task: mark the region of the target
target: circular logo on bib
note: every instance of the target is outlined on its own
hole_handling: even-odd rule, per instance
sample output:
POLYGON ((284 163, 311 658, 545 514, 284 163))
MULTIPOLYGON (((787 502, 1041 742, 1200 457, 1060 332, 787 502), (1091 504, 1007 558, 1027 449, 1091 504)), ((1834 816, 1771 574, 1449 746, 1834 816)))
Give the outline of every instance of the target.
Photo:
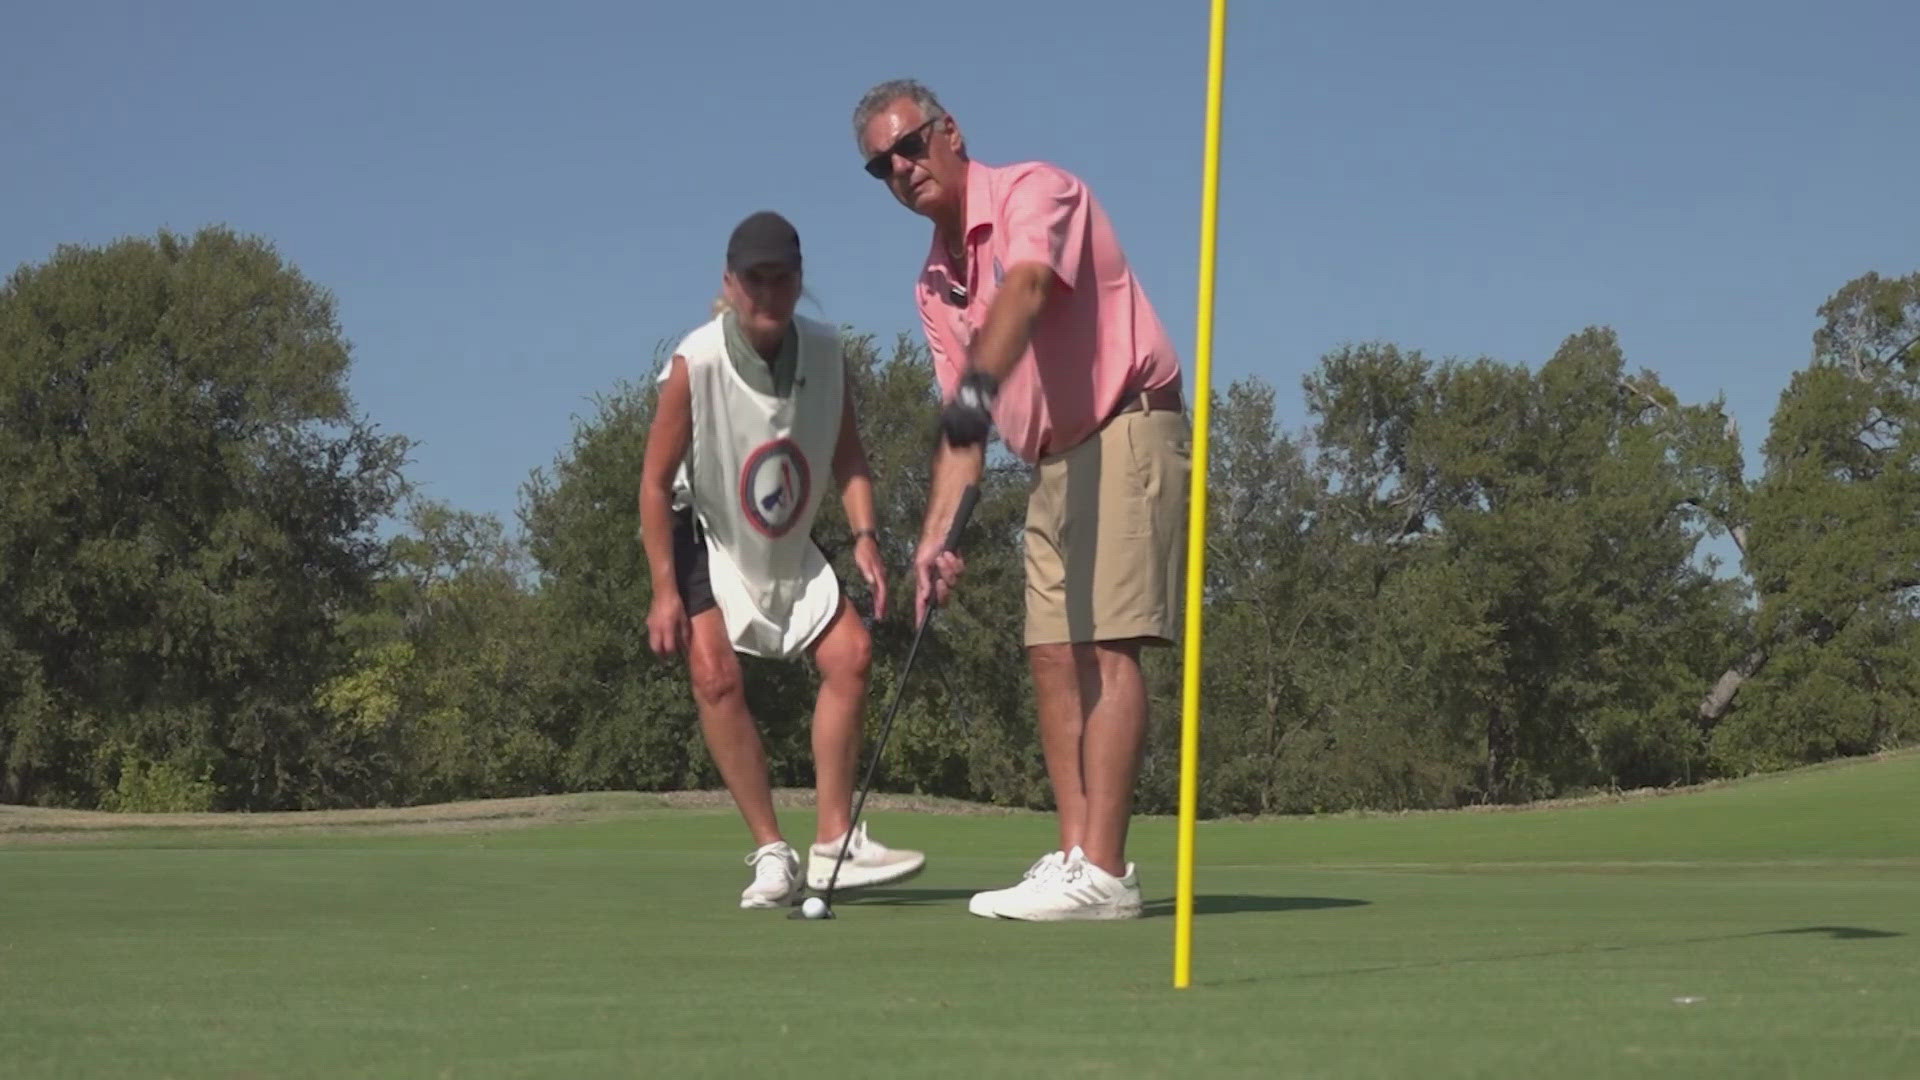
POLYGON ((810 492, 810 476, 806 460, 799 447, 790 439, 783 438, 762 445, 749 456, 740 473, 740 497, 743 515, 757 531, 771 538, 777 538, 787 533, 798 519, 800 511, 808 503, 810 492))

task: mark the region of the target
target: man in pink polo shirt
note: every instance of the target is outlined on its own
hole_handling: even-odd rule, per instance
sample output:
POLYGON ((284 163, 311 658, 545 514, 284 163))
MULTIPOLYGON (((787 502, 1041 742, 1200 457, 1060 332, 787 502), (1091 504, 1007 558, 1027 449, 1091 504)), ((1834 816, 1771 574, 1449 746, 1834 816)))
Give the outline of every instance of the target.
POLYGON ((983 474, 986 439, 996 429, 1009 450, 1035 467, 1026 523, 1026 629, 1042 745, 1059 813, 1059 848, 1037 860, 1015 886, 974 895, 968 907, 979 916, 1034 920, 1133 918, 1141 913, 1140 889, 1124 849, 1147 724, 1147 699, 1139 659, 1142 646, 1175 644, 1180 633, 1190 445, 1177 353, 1134 276, 1100 203, 1076 176, 1042 161, 991 167, 970 160, 961 131, 931 92, 912 80, 882 82, 854 110, 854 134, 868 171, 902 204, 933 222, 932 243, 916 285, 916 301, 945 405, 922 538, 916 558, 917 611, 945 600, 964 563, 940 548, 962 491, 983 474))

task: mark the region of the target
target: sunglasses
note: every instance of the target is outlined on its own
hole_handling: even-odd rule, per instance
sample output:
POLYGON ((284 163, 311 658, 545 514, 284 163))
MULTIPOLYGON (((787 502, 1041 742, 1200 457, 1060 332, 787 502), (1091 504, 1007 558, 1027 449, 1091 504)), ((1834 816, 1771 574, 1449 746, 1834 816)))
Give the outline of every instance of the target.
POLYGON ((897 156, 916 162, 929 152, 925 133, 939 118, 927 121, 912 131, 902 136, 887 148, 869 157, 865 163, 865 171, 875 179, 886 180, 893 172, 893 159, 897 156))

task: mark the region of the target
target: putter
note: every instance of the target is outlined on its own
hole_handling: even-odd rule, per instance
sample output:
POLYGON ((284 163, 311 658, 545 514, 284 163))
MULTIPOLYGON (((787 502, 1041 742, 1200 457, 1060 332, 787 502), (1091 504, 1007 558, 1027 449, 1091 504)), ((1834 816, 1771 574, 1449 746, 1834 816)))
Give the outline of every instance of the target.
MULTIPOLYGON (((841 849, 836 859, 824 897, 825 912, 818 918, 825 920, 836 918, 832 905, 839 871, 844 862, 852 836, 859 823, 871 784, 897 711, 904 697, 904 692, 918 648, 938 605, 930 597, 928 607, 919 624, 900 676, 893 700, 885 718, 865 775, 841 849)), ((957 551, 959 537, 969 519, 979 496, 978 486, 970 484, 964 491, 944 543, 944 551, 957 551)), ((788 914, 788 919, 805 919, 804 908, 797 906, 788 914)))

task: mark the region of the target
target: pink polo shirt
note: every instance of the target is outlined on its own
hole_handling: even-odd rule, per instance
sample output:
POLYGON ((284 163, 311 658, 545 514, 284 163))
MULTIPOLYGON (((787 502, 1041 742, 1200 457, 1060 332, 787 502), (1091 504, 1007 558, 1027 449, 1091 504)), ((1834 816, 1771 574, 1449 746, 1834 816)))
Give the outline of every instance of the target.
POLYGON ((1029 463, 1074 447, 1094 434, 1128 396, 1181 382, 1178 354, 1132 272, 1102 207, 1080 179, 1053 165, 1035 161, 994 167, 969 163, 965 198, 966 280, 959 281, 936 233, 915 292, 943 399, 951 397, 1006 270, 1028 260, 1046 263, 1060 282, 1039 317, 1027 351, 1002 383, 993 413, 996 428, 1010 449, 1029 463), (956 302, 951 292, 956 283, 966 289, 964 302, 956 302))

